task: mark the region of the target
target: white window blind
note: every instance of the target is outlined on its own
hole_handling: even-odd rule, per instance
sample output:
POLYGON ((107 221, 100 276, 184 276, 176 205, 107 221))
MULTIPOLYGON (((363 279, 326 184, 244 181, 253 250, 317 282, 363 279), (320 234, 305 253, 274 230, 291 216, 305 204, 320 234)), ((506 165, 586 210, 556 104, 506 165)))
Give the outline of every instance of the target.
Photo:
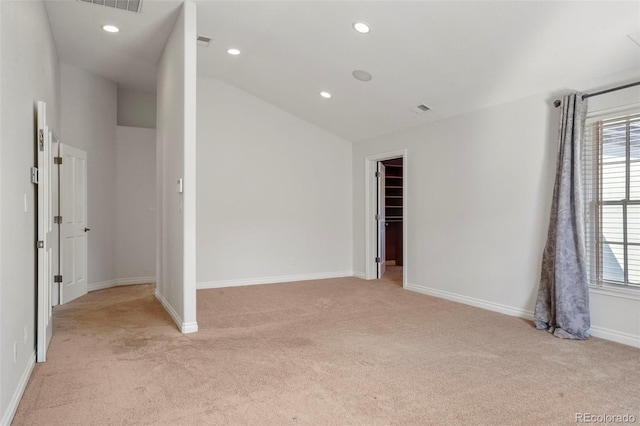
POLYGON ((586 222, 586 234, 589 276, 591 284, 600 286, 607 285, 621 286, 640 289, 640 113, 604 119, 592 118, 586 121, 585 142, 583 153, 583 183, 585 190, 586 222))

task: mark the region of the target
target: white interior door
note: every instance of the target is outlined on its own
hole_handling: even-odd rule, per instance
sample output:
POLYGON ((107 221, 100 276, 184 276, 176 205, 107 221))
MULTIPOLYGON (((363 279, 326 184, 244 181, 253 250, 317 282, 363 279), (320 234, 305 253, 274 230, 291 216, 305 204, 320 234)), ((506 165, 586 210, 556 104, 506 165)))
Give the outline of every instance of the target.
POLYGON ((40 101, 37 105, 37 131, 36 140, 38 179, 37 188, 37 198, 38 202, 37 217, 38 236, 37 249, 37 331, 37 362, 45 362, 47 351, 52 335, 52 314, 51 291, 53 284, 53 252, 54 242, 53 228, 52 187, 51 173, 52 169, 51 141, 46 120, 46 104, 40 101))
POLYGON ((385 165, 378 161, 377 166, 377 195, 377 247, 377 278, 382 278, 386 269, 386 236, 385 197, 385 165))
POLYGON ((62 160, 60 167, 60 212, 62 217, 60 230, 61 238, 61 267, 62 283, 60 287, 60 304, 66 303, 87 293, 87 236, 89 229, 87 223, 87 155, 85 151, 61 143, 59 147, 62 160))

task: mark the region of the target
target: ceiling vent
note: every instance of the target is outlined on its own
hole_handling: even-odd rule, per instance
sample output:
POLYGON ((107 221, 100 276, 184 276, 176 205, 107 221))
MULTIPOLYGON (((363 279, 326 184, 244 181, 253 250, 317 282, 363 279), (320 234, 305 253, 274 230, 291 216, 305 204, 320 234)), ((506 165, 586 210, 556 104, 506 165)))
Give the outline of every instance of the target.
POLYGON ((77 0, 79 1, 109 7, 114 9, 118 9, 137 13, 141 13, 142 0, 77 0))
POLYGON ((432 109, 426 105, 422 104, 421 104, 412 109, 413 112, 418 113, 423 113, 432 109))
POLYGON ((197 38, 197 45, 207 47, 209 44, 211 40, 211 38, 206 36, 198 35, 197 38))

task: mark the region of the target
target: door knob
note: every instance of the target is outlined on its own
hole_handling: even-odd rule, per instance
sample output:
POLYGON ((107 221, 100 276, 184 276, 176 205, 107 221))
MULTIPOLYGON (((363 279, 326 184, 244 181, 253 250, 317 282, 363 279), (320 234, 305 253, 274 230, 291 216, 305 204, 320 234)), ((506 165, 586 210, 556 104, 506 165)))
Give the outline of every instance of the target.
POLYGON ((90 231, 90 228, 86 227, 84 228, 84 232, 86 232, 90 231))

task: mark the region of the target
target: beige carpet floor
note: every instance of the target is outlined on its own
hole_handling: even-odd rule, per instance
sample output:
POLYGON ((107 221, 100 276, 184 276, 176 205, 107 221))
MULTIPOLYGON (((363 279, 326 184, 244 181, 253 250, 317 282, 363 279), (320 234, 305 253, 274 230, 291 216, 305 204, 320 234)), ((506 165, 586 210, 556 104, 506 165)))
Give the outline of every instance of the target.
POLYGON ((385 273, 383 275, 383 279, 391 283, 394 283, 401 287, 403 286, 403 267, 394 265, 387 265, 385 273))
POLYGON ((595 338, 585 341, 565 341, 533 328, 528 321, 402 290, 393 280, 365 281, 355 278, 336 279, 198 291, 198 320, 201 332, 182 336, 153 295, 153 285, 121 287, 94 292, 55 310, 54 331, 47 362, 36 366, 14 420, 14 425, 100 425, 104 424, 255 425, 407 425, 430 424, 516 425, 575 424, 576 413, 635 415, 640 423, 640 350, 595 338))

